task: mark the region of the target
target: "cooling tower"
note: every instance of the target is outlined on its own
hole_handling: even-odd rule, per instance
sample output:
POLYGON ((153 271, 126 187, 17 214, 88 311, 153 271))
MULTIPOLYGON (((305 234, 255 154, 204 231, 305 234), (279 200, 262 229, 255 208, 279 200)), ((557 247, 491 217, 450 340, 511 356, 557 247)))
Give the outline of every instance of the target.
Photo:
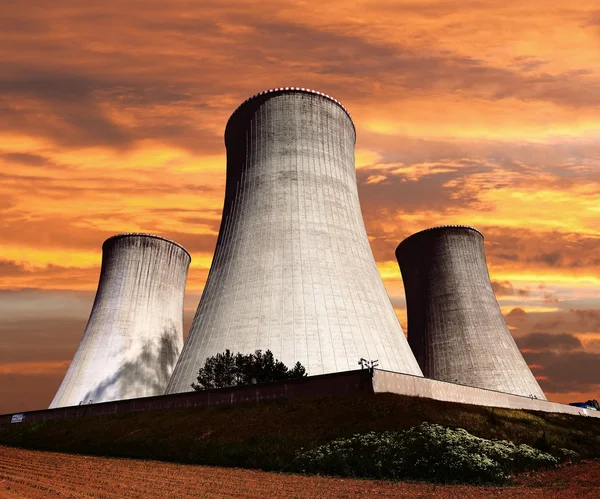
POLYGON ((186 250, 178 244, 158 236, 142 234, 122 234, 111 237, 104 242, 100 280, 91 313, 79 347, 50 408, 125 399, 163 394, 183 345, 183 299, 190 257, 186 250))
POLYGON ((369 245, 359 204, 354 163, 355 128, 348 112, 337 100, 318 92, 296 88, 281 88, 263 92, 248 99, 232 114, 226 126, 227 176, 223 215, 215 253, 207 282, 187 340, 166 393, 188 391, 207 357, 229 349, 233 352, 250 353, 257 349, 269 350, 290 368, 299 360, 311 375, 357 369, 359 358, 378 360, 381 368, 418 375, 422 374, 404 336, 382 282, 369 245))
POLYGON ((486 263, 482 233, 473 228, 464 226, 444 226, 425 230, 408 237, 397 247, 396 254, 403 277, 406 294, 408 317, 408 341, 426 377, 434 379, 525 396, 534 396, 545 401, 545 396, 522 356, 506 325, 492 289, 486 263))

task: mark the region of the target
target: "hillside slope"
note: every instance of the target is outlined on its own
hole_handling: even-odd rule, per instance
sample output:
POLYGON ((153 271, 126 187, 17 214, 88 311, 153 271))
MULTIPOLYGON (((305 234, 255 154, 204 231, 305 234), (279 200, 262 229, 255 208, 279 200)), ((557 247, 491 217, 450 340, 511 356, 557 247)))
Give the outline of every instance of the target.
POLYGON ((480 437, 524 443, 543 449, 553 445, 574 450, 587 458, 600 457, 600 420, 570 415, 487 408, 388 394, 364 396, 282 400, 254 405, 223 406, 164 411, 152 411, 110 416, 101 416, 25 424, 14 424, 0 428, 0 444, 42 450, 120 457, 142 458, 187 463, 255 468, 267 470, 285 470, 299 449, 307 450, 340 437, 347 437, 357 433, 408 428, 426 421, 452 427, 461 427, 480 437))

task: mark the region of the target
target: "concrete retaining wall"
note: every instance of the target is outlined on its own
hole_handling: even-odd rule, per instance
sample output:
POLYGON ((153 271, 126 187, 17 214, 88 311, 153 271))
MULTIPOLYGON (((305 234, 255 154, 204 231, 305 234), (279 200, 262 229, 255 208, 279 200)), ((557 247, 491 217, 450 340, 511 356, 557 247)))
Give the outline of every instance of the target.
MULTIPOLYGON (((110 414, 122 414, 141 411, 176 409, 221 405, 232 405, 244 403, 258 403, 271 400, 290 399, 288 398, 373 394, 371 376, 366 369, 316 376, 267 384, 193 392, 133 399, 86 405, 65 407, 21 413, 23 415, 22 422, 34 422, 110 414)), ((0 415, 0 425, 10 424, 13 414, 0 415)))
POLYGON ((374 370, 373 387, 375 393, 391 393, 428 398, 436 400, 500 408, 519 409, 570 414, 596 417, 600 418, 600 411, 594 411, 558 403, 472 387, 445 382, 403 374, 380 370, 374 370))
MULTIPOLYGON (((377 393, 393 393, 402 395, 429 398, 436 400, 492 407, 530 410, 596 417, 600 418, 600 411, 587 410, 567 405, 460 385, 403 374, 380 370, 375 370, 372 377, 367 369, 315 376, 267 384, 235 388, 228 388, 134 399, 21 413, 23 423, 109 414, 122 414, 141 411, 163 410, 248 403, 260 403, 265 401, 304 397, 370 395, 377 393)), ((10 424, 13 414, 0 415, 0 425, 10 424)))

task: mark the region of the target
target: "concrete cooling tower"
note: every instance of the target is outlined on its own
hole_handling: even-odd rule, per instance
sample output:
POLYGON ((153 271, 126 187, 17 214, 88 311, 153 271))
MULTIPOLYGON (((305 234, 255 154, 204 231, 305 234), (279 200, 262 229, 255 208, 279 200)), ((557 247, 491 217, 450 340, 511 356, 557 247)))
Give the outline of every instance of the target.
POLYGON ((78 349, 50 408, 133 398, 163 394, 183 345, 183 302, 186 279, 191 258, 185 249, 178 244, 158 236, 142 234, 120 234, 107 239, 103 245, 103 256, 99 284, 90 317, 78 349))
POLYGON ((227 177, 223 215, 215 253, 207 282, 185 346, 166 393, 188 391, 207 357, 229 349, 233 352, 250 353, 257 349, 270 349, 278 359, 291 367, 299 360, 311 375, 357 369, 359 358, 378 360, 381 368, 418 375, 422 374, 404 336, 384 287, 373 257, 363 222, 358 198, 354 162, 355 129, 347 110, 335 99, 315 91, 297 88, 282 88, 265 91, 248 99, 233 114, 226 125, 227 177))
POLYGON ((426 377, 449 382, 525 396, 533 396, 545 400, 545 396, 525 361, 507 327, 492 289, 486 263, 482 233, 473 228, 464 226, 445 226, 428 229, 410 236, 399 245, 396 251, 405 286, 408 315, 408 341, 426 377))

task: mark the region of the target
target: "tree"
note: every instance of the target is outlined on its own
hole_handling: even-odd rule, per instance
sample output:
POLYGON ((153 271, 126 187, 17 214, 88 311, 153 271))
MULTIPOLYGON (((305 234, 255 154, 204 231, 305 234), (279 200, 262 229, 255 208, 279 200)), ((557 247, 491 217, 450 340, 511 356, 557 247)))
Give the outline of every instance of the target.
POLYGON ((274 357, 273 353, 269 350, 263 353, 260 349, 253 354, 244 355, 240 353, 233 355, 229 349, 224 352, 206 359, 204 367, 200 368, 197 379, 197 383, 192 383, 192 388, 198 391, 208 389, 264 383, 285 379, 301 378, 306 376, 306 370, 299 361, 290 369, 274 357))
POLYGON ((199 385, 191 384, 195 390, 204 389, 217 388, 225 386, 234 386, 237 382, 237 367, 236 362, 237 358, 231 354, 230 350, 226 350, 225 352, 206 359, 204 367, 200 369, 197 379, 199 385))

